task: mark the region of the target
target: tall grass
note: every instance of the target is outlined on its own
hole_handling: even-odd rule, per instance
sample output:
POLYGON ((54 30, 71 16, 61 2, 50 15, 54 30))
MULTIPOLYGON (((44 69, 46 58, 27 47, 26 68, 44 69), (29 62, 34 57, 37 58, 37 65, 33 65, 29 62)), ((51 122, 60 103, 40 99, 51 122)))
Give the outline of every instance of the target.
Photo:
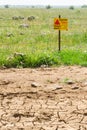
POLYGON ((51 66, 66 65, 76 65, 87 66, 87 53, 79 51, 73 50, 64 50, 60 52, 54 51, 56 52, 48 52, 50 51, 42 52, 37 52, 32 54, 32 53, 26 55, 19 53, 21 54, 15 55, 15 54, 5 60, 3 56, 3 63, 4 63, 3 65, 8 68, 13 67, 40 67, 42 65, 51 66))

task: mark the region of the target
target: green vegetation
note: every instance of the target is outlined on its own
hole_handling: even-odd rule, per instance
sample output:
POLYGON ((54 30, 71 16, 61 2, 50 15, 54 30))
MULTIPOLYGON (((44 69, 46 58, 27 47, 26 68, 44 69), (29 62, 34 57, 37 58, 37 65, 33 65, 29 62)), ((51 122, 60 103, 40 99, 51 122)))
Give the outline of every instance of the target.
POLYGON ((3 8, 5 9, 0 9, 0 66, 13 67, 38 67, 42 65, 52 66, 63 65, 76 65, 87 66, 87 17, 86 13, 87 11, 86 7, 85 9, 82 8, 78 10, 79 9, 74 9, 73 11, 69 9, 55 9, 51 8, 50 10, 44 9, 34 9, 36 8, 28 9, 29 8, 24 9, 8 8, 9 9, 3 8), (53 29, 53 25, 54 17, 58 17, 60 13, 62 18, 68 18, 69 26, 68 24, 69 28, 68 31, 61 31, 61 52, 58 52, 58 31, 53 29), (30 16, 34 16, 36 18, 32 20, 30 20, 26 19, 30 16), (18 19, 12 19, 15 15, 18 19), (25 26, 29 24, 29 27, 25 26), (25 17, 24 18, 24 19, 21 18, 25 17))
POLYGON ((74 10, 74 6, 70 6, 69 9, 74 10))
POLYGON ((50 9, 51 7, 52 6, 48 5, 47 4, 46 9, 50 9))
POLYGON ((9 5, 6 5, 3 7, 8 8, 9 8, 9 5))
POLYGON ((82 8, 87 8, 87 5, 83 5, 82 8))

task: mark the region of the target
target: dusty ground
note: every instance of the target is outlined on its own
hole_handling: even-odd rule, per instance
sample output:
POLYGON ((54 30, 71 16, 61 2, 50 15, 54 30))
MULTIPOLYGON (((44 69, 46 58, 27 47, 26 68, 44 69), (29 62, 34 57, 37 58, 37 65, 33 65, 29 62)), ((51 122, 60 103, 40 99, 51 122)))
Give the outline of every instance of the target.
POLYGON ((87 130, 87 68, 83 67, 79 67, 75 66, 71 67, 70 66, 66 67, 62 66, 63 67, 55 68, 50 68, 28 69, 8 69, 0 70, 0 130, 87 130))

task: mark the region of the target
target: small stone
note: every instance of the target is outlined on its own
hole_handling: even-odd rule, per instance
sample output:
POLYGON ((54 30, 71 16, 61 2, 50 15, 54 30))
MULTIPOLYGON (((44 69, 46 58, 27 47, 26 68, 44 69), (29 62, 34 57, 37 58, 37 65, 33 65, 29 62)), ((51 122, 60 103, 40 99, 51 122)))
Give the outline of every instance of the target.
POLYGON ((47 68, 49 66, 47 65, 42 65, 39 67, 43 68, 47 68))
POLYGON ((53 91, 57 90, 62 89, 62 86, 60 86, 56 84, 52 85, 51 85, 46 88, 53 91))
POLYGON ((67 80, 66 83, 70 85, 75 83, 74 82, 73 80, 72 80, 67 80))
POLYGON ((35 20, 35 16, 30 16, 26 19, 30 21, 35 20))
POLYGON ((6 85, 10 84, 10 81, 8 80, 2 80, 4 81, 0 81, 0 85, 6 85))
POLYGON ((31 86, 36 88, 37 87, 41 87, 41 85, 35 82, 31 84, 31 86))
POLYGON ((55 90, 62 89, 62 86, 57 86, 55 90))
POLYGON ((29 28, 29 25, 27 24, 21 24, 20 23, 19 28, 29 28))
POLYGON ((72 89, 73 90, 79 89, 79 87, 77 86, 73 86, 72 89))
POLYGON ((15 52, 14 55, 14 57, 20 56, 23 57, 26 55, 22 53, 15 52))
POLYGON ((7 36, 8 37, 10 37, 15 36, 11 33, 8 33, 7 36))
POLYGON ((84 82, 84 86, 87 86, 87 82, 84 82))

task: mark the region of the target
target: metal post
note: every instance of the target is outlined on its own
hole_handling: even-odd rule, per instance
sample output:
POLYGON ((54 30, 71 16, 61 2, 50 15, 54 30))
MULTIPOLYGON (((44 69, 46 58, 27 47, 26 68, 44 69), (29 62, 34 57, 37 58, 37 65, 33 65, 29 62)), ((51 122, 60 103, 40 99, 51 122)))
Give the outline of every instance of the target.
MULTIPOLYGON (((60 52, 61 49, 61 31, 59 29, 58 34, 58 48, 60 52)), ((61 18, 60 14, 59 17, 60 18, 61 18)))

